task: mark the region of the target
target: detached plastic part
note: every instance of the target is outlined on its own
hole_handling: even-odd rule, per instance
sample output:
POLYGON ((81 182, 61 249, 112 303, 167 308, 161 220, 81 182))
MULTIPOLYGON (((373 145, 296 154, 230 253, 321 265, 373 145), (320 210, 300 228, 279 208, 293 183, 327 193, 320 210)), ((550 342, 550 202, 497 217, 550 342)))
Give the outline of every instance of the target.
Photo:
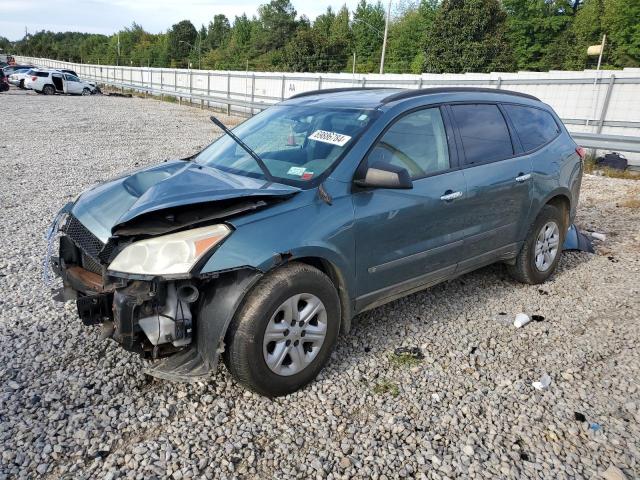
POLYGON ((523 313, 518 313, 515 318, 514 325, 516 328, 520 328, 524 326, 529 323, 531 319, 527 314, 523 313))
POLYGON ((566 235, 565 241, 563 245, 563 250, 567 250, 584 251, 590 253, 595 253, 593 245, 589 237, 583 234, 573 223, 569 228, 569 229, 566 235))
POLYGON ((550 385, 552 380, 550 376, 548 374, 544 374, 540 379, 539 381, 535 382, 532 383, 532 385, 535 389, 540 390, 546 390, 550 385))

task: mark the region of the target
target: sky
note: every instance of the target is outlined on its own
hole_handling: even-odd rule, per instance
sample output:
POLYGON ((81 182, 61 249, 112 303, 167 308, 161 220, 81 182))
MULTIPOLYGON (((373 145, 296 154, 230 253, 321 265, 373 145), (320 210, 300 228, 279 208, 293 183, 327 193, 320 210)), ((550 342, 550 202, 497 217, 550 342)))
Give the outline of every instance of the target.
MULTIPOLYGON (((269 0, 78 0, 0 0, 0 35, 13 41, 21 39, 24 35, 26 26, 30 34, 40 30, 63 31, 76 31, 94 33, 111 34, 131 25, 134 21, 148 31, 154 33, 165 31, 180 20, 189 19, 198 29, 202 23, 207 25, 214 15, 221 13, 233 20, 234 16, 246 13, 250 17, 257 13, 258 6, 269 0)), ((291 0, 299 15, 303 14, 312 19, 324 12, 329 4, 336 10, 346 3, 351 11, 355 8, 358 0, 333 0, 315 1, 291 0)))

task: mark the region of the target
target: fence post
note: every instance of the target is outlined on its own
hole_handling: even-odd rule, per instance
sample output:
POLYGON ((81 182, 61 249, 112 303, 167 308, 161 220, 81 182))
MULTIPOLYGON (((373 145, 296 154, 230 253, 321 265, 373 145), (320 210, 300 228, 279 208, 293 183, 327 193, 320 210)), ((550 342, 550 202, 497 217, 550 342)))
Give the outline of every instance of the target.
POLYGON ((319 75, 318 80, 318 90, 321 90, 322 88, 322 77, 323 76, 319 75))
MULTIPOLYGON (((174 69, 174 89, 176 93, 178 92, 177 75, 177 69, 174 69)), ((179 102, 180 105, 181 103, 181 98, 182 97, 178 96, 179 102)))
MULTIPOLYGON (((160 72, 160 84, 161 100, 164 100, 164 96, 163 79, 163 70, 161 67, 160 72)), ((151 88, 153 91, 153 83, 151 83, 151 88)))
POLYGON ((499 76, 497 80, 497 84, 496 89, 501 89, 501 86, 502 78, 499 76))
MULTIPOLYGON (((227 99, 229 99, 230 101, 230 97, 231 89, 230 91, 231 83, 231 74, 229 73, 227 73, 227 99)), ((227 115, 230 115, 231 113, 231 104, 229 103, 227 103, 227 115)))
POLYGON ((255 95, 255 73, 252 73, 251 92, 251 115, 255 114, 254 113, 254 109, 253 106, 255 95))
POLYGON ((283 73, 282 77, 281 90, 281 101, 284 101, 285 97, 286 81, 286 77, 283 73))
POLYGON ((211 95, 210 90, 211 72, 209 71, 207 71, 207 105, 209 109, 211 107, 209 99, 211 95))
POLYGON ((611 74, 608 87, 605 95, 605 99, 604 99, 600 117, 596 132, 598 134, 600 134, 603 128, 611 96, 615 81, 615 74, 611 74))
POLYGON ((365 88, 366 84, 366 77, 363 77, 362 80, 362 87, 360 88, 365 88))

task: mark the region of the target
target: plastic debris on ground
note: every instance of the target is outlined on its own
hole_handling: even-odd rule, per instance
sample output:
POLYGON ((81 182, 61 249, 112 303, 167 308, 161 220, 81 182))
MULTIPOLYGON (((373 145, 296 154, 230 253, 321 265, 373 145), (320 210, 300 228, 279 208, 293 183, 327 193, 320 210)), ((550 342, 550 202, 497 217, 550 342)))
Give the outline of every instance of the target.
POLYGON ((595 251, 592 243, 588 236, 583 233, 573 224, 572 224, 567 232, 563 246, 563 250, 567 250, 584 251, 590 253, 595 253, 595 251))
POLYGON ((551 382, 551 378, 548 374, 544 374, 540 379, 541 380, 532 383, 532 385, 535 389, 540 390, 545 390, 550 386, 551 382))
POLYGON ((591 232, 591 234, 590 234, 592 238, 603 242, 606 241, 606 235, 601 233, 595 232, 591 232))
POLYGON ((523 313, 518 313, 515 318, 514 323, 515 328, 520 328, 527 324, 531 321, 531 319, 527 314, 523 313))

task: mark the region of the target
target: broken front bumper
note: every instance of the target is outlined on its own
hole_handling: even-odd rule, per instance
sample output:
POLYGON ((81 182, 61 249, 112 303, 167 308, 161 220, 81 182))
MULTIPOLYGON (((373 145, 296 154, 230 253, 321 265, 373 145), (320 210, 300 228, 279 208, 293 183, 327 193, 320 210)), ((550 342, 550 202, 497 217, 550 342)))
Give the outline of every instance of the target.
POLYGON ((75 299, 79 316, 85 325, 103 324, 104 332, 124 348, 152 359, 167 357, 155 364, 147 373, 164 379, 190 381, 198 380, 216 367, 219 355, 224 348, 224 337, 228 326, 244 296, 260 277, 262 273, 250 268, 180 280, 159 278, 145 279, 129 279, 109 276, 104 259, 106 247, 71 216, 62 228, 59 243, 59 256, 50 258, 52 268, 64 283, 59 296, 61 300, 75 299), (181 291, 186 285, 189 289, 181 291))

